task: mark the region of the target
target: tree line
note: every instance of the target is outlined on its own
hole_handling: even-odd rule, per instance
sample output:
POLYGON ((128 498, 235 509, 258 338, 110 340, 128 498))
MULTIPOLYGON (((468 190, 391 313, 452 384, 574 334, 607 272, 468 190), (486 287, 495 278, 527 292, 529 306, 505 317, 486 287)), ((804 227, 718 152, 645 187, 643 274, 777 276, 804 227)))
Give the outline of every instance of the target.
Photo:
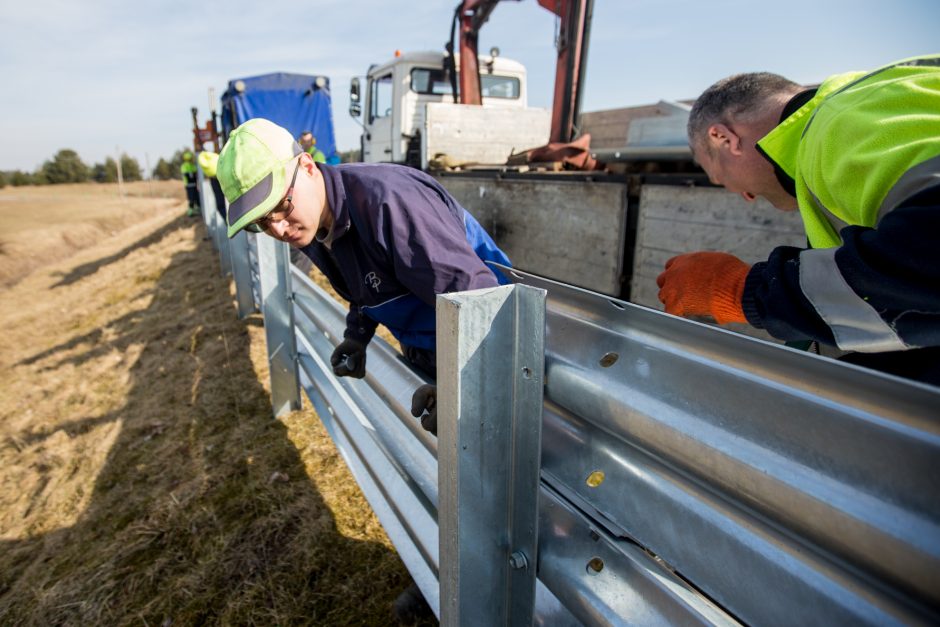
MULTIPOLYGON (((118 181, 118 161, 108 156, 103 163, 97 163, 90 166, 83 162, 77 152, 71 149, 61 149, 50 159, 45 162, 33 172, 17 170, 11 171, 0 171, 0 188, 10 185, 14 186, 93 182, 102 183, 114 183, 118 181)), ((181 179, 180 166, 183 160, 182 156, 186 149, 184 148, 176 151, 169 160, 160 158, 150 175, 157 180, 181 179)), ((120 157, 121 174, 124 181, 129 182, 143 180, 143 171, 137 159, 123 153, 120 157)))
MULTIPOLYGON (((19 170, 0 172, 0 187, 13 186, 92 182, 103 183, 114 183, 118 181, 117 160, 108 156, 103 163, 97 163, 91 166, 86 165, 73 149, 60 149, 52 159, 46 161, 35 172, 27 172, 19 170)), ((181 179, 180 168, 186 148, 178 149, 169 159, 160 158, 150 174, 154 180, 164 180, 181 179)), ((123 153, 120 157, 122 179, 127 182, 143 180, 142 170, 137 160, 123 153)), ((339 152, 342 162, 355 162, 360 160, 360 150, 339 152)))

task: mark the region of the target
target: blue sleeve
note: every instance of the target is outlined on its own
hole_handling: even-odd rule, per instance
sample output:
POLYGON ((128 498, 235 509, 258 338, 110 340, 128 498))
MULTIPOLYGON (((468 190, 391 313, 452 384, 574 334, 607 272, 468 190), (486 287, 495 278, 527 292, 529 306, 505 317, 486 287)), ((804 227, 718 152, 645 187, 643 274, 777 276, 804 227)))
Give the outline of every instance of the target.
POLYGON ((378 323, 368 316, 363 313, 358 305, 350 303, 350 307, 346 317, 346 329, 344 332, 344 338, 356 340, 364 344, 368 344, 374 336, 378 323))
POLYGON ((742 298, 742 307, 746 318, 752 326, 764 329, 775 338, 787 341, 816 340, 831 345, 835 344, 832 332, 802 293, 799 282, 799 254, 804 250, 794 247, 779 247, 774 249, 766 262, 755 263, 748 274, 742 298))
POLYGON ((455 201, 446 202, 432 186, 419 186, 418 190, 409 190, 407 196, 395 194, 383 205, 384 215, 381 226, 385 252, 399 282, 422 301, 434 308, 436 294, 456 292, 496 286, 498 282, 492 271, 481 260, 468 242, 463 217, 463 211, 455 201))
POLYGON ((307 256, 327 279, 330 285, 341 298, 349 302, 349 310, 346 316, 346 329, 343 337, 353 339, 367 345, 374 335, 377 325, 375 321, 363 314, 359 306, 351 302, 352 298, 349 290, 335 261, 322 245, 314 241, 300 251, 307 256))
MULTIPOLYGON (((937 238, 940 228, 940 186, 918 194, 885 216, 875 228, 848 226, 841 231, 842 245, 829 251, 781 247, 774 250, 767 261, 755 264, 747 277, 742 303, 748 322, 783 340, 815 340, 849 350, 867 350, 851 343, 859 336, 851 327, 854 323, 872 338, 871 345, 879 346, 877 326, 881 321, 885 333, 892 333, 906 348, 940 346, 940 243, 937 238), (824 281, 813 286, 813 274, 806 269, 810 263, 826 271, 817 273, 824 281), (829 265, 820 265, 818 259, 829 256, 829 265), (833 296, 841 291, 849 298, 833 296)), ((868 348, 872 352, 894 348, 868 348)))

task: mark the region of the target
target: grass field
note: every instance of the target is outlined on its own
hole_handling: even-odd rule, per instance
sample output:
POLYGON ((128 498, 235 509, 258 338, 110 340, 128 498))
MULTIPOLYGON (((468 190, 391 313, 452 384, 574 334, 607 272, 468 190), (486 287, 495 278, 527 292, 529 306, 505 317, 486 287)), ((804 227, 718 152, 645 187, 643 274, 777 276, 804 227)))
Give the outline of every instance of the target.
POLYGON ((271 419, 261 319, 236 320, 230 284, 219 277, 218 260, 196 220, 184 218, 181 184, 130 185, 122 199, 114 186, 83 185, 0 189, 0 326, 7 331, 0 358, 0 625, 383 625, 392 623, 391 601, 411 580, 315 414, 308 408, 276 421, 271 419))

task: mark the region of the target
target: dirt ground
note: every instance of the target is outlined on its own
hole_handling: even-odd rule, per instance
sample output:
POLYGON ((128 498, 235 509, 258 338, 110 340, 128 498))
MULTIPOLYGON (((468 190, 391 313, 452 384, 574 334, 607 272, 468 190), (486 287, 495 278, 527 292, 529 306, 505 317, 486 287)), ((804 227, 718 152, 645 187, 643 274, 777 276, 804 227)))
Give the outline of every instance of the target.
POLYGON ((185 218, 180 182, 131 185, 121 198, 115 186, 90 185, 0 189, 0 323, 7 337, 0 349, 0 625, 390 625, 391 604, 410 578, 314 412, 307 408, 278 421, 271 419, 263 331, 259 317, 237 321, 229 282, 220 278, 217 258, 196 219, 185 218))

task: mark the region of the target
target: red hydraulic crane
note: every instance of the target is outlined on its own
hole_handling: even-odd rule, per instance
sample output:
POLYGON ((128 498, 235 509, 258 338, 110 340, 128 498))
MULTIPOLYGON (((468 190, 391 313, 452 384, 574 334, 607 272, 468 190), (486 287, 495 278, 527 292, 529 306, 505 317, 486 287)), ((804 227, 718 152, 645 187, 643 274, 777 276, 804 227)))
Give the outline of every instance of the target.
MULTIPOLYGON (((568 143, 573 139, 576 121, 580 111, 580 100, 586 63, 593 0, 537 0, 542 7, 554 13, 560 20, 557 47, 557 59, 550 142, 568 143)), ((455 12, 454 27, 459 23, 460 82, 459 89, 459 102, 463 104, 482 104, 477 45, 479 30, 489 17, 499 0, 462 0, 455 12)), ((454 51, 454 33, 452 29, 449 51, 454 51)))
POLYGON ((197 120, 198 112, 197 107, 192 107, 191 110, 193 126, 193 143, 194 149, 197 153, 203 151, 206 143, 211 142, 215 153, 219 153, 219 136, 217 131, 216 116, 216 111, 211 111, 211 119, 207 120, 205 127, 200 127, 197 120))

